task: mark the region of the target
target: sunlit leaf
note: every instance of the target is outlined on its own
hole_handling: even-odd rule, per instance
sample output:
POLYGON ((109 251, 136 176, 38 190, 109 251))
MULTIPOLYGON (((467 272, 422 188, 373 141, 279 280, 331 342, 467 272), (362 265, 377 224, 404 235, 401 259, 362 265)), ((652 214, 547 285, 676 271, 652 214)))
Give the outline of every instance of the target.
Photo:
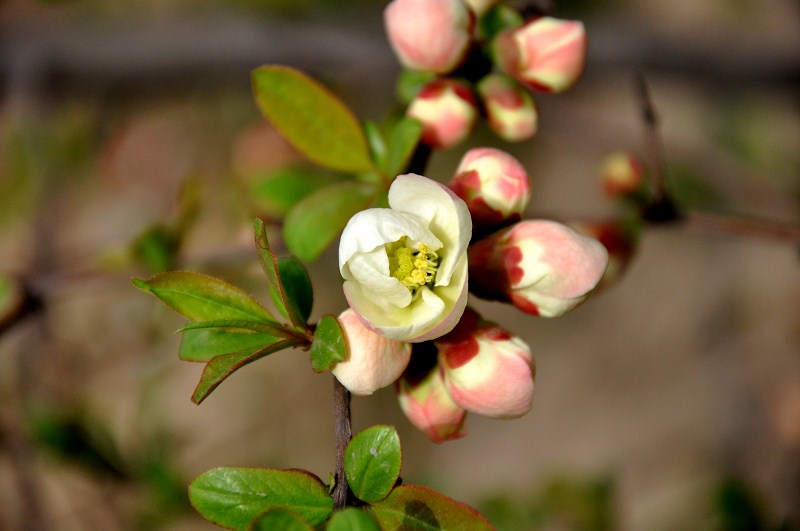
POLYGON ((310 316, 313 304, 313 294, 311 282, 305 267, 294 257, 282 257, 277 260, 279 274, 288 305, 292 307, 291 314, 296 315, 298 320, 297 325, 305 324, 308 320, 310 316))
POLYGON ((260 212, 274 219, 282 219, 294 205, 315 190, 341 180, 340 176, 329 172, 311 168, 290 166, 264 173, 251 179, 249 199, 260 212))
POLYGON ((387 153, 388 153, 387 146, 380 129, 374 122, 365 122, 364 129, 373 159, 379 168, 385 169, 385 164, 387 153))
POLYGON ((266 511, 250 523, 247 530, 254 531, 313 531, 313 527, 301 516, 296 512, 289 509, 281 508, 274 508, 266 511))
POLYGON ((422 133, 422 124, 418 120, 408 117, 404 117, 397 122, 392 128, 389 138, 389 151, 386 166, 386 174, 392 178, 405 171, 418 144, 422 133))
POLYGON ((250 296, 238 288, 221 280, 208 276, 191 272, 167 272, 158 274, 146 280, 136 278, 132 280, 136 287, 155 296, 174 310, 191 320, 200 321, 219 319, 234 319, 269 322, 274 321, 270 313, 250 296))
POLYGON ((239 352, 216 356, 207 363, 192 397, 192 401, 198 404, 207 398, 211 392, 235 371, 248 364, 275 352, 301 344, 301 341, 293 339, 284 339, 260 349, 254 351, 254 348, 247 348, 239 352))
POLYGON ((184 361, 205 362, 220 355, 248 351, 254 353, 276 342, 278 338, 272 335, 241 330, 211 328, 191 329, 183 332, 179 351, 179 358, 184 361))
POLYGON ((321 372, 331 370, 337 363, 347 358, 347 348, 344 334, 338 321, 333 315, 327 315, 322 317, 317 325, 310 351, 312 368, 317 372, 321 372))
POLYGON ((384 425, 376 425, 368 428, 356 435, 347 446, 345 457, 345 471, 349 486, 357 498, 367 502, 376 502, 386 497, 392 489, 399 475, 402 459, 399 435, 393 427, 384 425))
POLYGON ((254 222, 254 229, 256 246, 262 268, 267 278, 267 284, 269 293, 275 307, 283 317, 289 318, 286 295, 281 282, 277 258, 271 249, 266 232, 266 226, 262 219, 256 218, 254 222))
POLYGON ((274 508, 289 509, 297 513, 313 526, 325 521, 332 512, 333 502, 326 488, 318 478, 309 472, 298 470, 285 470, 224 467, 211 470, 197 477, 189 486, 189 495, 191 503, 203 517, 220 526, 237 530, 247 530, 249 523, 266 511, 274 508))
POLYGON ((459 530, 481 531, 495 529, 480 513, 470 507, 433 490, 424 487, 401 485, 393 490, 384 500, 372 504, 367 508, 374 516, 383 529, 400 529, 412 531, 459 530))
POLYGON ((373 186, 357 182, 344 182, 332 185, 316 191, 295 205, 286 218, 283 230, 285 242, 291 253, 305 261, 315 261, 326 247, 337 238, 350 218, 356 213, 368 207, 377 195, 373 186))
POLYGON ((381 531, 380 527, 370 515, 361 509, 351 507, 334 513, 327 524, 326 531, 381 531))
POLYGON ((282 135, 300 152, 317 164, 335 170, 355 173, 369 170, 372 166, 366 139, 359 122, 343 102, 315 80, 292 68, 271 65, 260 67, 253 72, 253 88, 257 102, 263 114, 282 135))

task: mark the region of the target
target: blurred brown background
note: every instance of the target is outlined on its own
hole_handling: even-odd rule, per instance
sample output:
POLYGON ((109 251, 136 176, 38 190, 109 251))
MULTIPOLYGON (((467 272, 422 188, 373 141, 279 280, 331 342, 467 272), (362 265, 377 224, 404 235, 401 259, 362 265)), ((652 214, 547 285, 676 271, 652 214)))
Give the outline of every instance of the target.
MULTIPOLYGON (((305 352, 281 352, 236 374, 199 407, 188 400, 202 367, 177 360, 180 318, 131 287, 129 277, 149 275, 158 264, 208 273, 266 295, 251 242, 251 219, 261 212, 256 182, 263 171, 298 158, 264 123, 250 95, 249 70, 264 63, 298 66, 327 84, 363 118, 378 119, 393 103, 393 82, 399 68, 382 36, 382 2, 318 0, 76 0, 46 1, 5 0, 0 7, 0 273, 22 277, 44 307, 0 334, 0 529, 209 529, 187 506, 184 487, 195 475, 214 466, 239 465, 310 469, 326 481, 333 467, 331 377, 312 373, 305 352), (185 182, 197 197, 197 211, 173 264, 159 262, 142 244, 143 236, 174 225, 189 201, 185 182)), ((733 235, 678 225, 648 230, 625 278, 569 315, 551 321, 527 317, 503 305, 472 300, 480 312, 522 335, 537 356, 537 388, 533 412, 513 422, 469 417, 467 438, 438 446, 429 442, 404 419, 390 389, 353 402, 355 430, 380 422, 397 425, 404 445, 404 481, 433 487, 488 512, 500 529, 729 529, 775 528, 800 521, 800 277, 798 243, 733 235)), ((528 215, 569 219, 613 214, 597 183, 598 162, 611 150, 645 151, 645 135, 632 80, 637 69, 646 75, 659 116, 671 184, 687 206, 799 224, 800 163, 800 6, 792 0, 617 0, 582 2, 559 1, 561 15, 584 19, 591 41, 586 77, 564 96, 540 97, 540 133, 531 141, 509 148, 529 168, 534 194, 528 215)), ((334 248, 309 267, 316 292, 314 317, 343 309, 334 248)), ((500 143, 481 127, 469 144, 434 156, 428 176, 446 181, 466 147, 500 143)))

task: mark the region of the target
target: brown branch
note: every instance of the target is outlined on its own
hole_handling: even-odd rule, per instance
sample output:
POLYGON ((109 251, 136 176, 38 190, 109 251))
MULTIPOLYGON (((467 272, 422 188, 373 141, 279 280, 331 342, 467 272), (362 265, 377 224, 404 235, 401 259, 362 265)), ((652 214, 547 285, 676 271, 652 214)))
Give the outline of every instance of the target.
POLYGON ((684 216, 686 224, 691 227, 706 231, 782 241, 788 241, 800 245, 800 226, 756 218, 701 212, 687 212, 684 216))
POLYGON ((334 413, 336 448, 335 484, 333 492, 334 510, 341 510, 346 506, 349 496, 349 490, 345 473, 344 462, 346 448, 352 437, 351 413, 350 406, 351 396, 349 391, 334 377, 334 413))

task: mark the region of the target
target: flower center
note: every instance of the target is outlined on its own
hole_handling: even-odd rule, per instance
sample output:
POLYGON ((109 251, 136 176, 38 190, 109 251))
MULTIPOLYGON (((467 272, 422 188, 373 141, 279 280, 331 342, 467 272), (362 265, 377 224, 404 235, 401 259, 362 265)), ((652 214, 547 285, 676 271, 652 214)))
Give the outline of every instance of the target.
POLYGON ((402 244, 405 242, 401 240, 400 245, 394 250, 389 252, 389 263, 391 276, 401 281, 412 293, 423 286, 433 284, 439 263, 439 258, 437 253, 427 247, 424 243, 420 243, 418 252, 402 244))

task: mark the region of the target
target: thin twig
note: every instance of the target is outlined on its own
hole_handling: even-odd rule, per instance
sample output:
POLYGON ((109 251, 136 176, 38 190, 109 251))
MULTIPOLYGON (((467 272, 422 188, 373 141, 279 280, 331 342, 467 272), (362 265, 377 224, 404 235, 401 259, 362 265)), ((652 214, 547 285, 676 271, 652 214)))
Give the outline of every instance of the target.
POLYGON ((351 394, 334 376, 334 413, 336 448, 335 484, 333 492, 334 510, 343 509, 347 504, 349 496, 349 490, 345 472, 344 461, 346 448, 352 437, 351 412, 350 408, 351 394))
POLYGON ((782 241, 788 241, 800 245, 800 226, 761 219, 703 212, 687 212, 684 217, 687 225, 701 230, 782 241))

